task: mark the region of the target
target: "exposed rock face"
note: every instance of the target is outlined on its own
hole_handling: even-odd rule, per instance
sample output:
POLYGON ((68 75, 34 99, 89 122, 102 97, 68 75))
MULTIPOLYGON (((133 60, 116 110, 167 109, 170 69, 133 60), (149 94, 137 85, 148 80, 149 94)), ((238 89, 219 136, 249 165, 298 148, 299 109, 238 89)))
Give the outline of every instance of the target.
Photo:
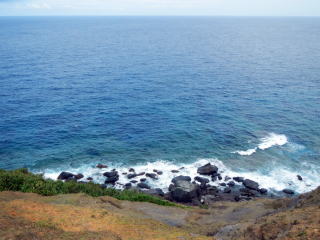
POLYGON ((211 175, 218 172, 218 168, 216 166, 212 165, 209 163, 205 165, 201 167, 200 166, 197 170, 197 174, 198 173, 202 175, 211 175))
POLYGON ((259 184, 256 182, 249 179, 245 179, 243 182, 243 184, 245 187, 253 190, 257 190, 258 192, 259 188, 259 184))
POLYGON ((66 180, 75 179, 75 175, 69 172, 61 172, 57 179, 60 180, 66 180))
POLYGON ((199 194, 200 190, 198 185, 190 182, 191 181, 177 180, 176 180, 170 189, 170 195, 172 199, 178 202, 191 202, 196 199, 196 201, 199 197, 199 194))

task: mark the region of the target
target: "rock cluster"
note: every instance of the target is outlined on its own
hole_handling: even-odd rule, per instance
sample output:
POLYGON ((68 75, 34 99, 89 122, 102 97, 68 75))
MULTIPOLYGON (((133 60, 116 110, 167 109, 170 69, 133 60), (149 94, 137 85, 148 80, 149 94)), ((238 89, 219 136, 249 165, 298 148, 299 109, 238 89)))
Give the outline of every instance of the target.
MULTIPOLYGON (((133 189, 154 195, 160 196, 172 201, 194 204, 208 204, 214 201, 220 201, 224 200, 233 201, 249 200, 256 197, 268 196, 268 190, 264 188, 260 188, 259 183, 252 180, 237 176, 232 178, 228 176, 221 177, 222 172, 219 172, 218 167, 209 163, 198 168, 197 173, 201 176, 197 176, 192 180, 190 176, 184 176, 182 175, 176 176, 171 180, 171 184, 168 188, 168 192, 164 193, 162 189, 158 188, 152 188, 149 184, 159 179, 163 173, 163 172, 156 169, 149 173, 141 172, 137 173, 134 168, 130 168, 127 172, 123 172, 122 175, 128 179, 128 182, 124 184, 119 183, 119 173, 114 168, 112 171, 104 172, 102 176, 106 177, 105 182, 100 186, 105 187, 112 186, 116 184, 121 186, 124 189, 133 189), (218 187, 210 185, 210 180, 214 182, 219 180, 218 187)), ((84 177, 82 173, 76 174, 68 172, 62 172, 58 177, 59 180, 68 181, 78 181, 84 177)), ((290 189, 284 189, 282 192, 288 196, 293 195, 294 191, 290 189)), ((96 167, 100 169, 107 168, 107 166, 99 163, 96 167)), ((171 170, 172 173, 178 173, 181 168, 178 170, 171 170)), ((87 177, 86 181, 92 181, 93 177, 87 177)), ((302 177, 298 175, 298 180, 302 181, 302 177)))

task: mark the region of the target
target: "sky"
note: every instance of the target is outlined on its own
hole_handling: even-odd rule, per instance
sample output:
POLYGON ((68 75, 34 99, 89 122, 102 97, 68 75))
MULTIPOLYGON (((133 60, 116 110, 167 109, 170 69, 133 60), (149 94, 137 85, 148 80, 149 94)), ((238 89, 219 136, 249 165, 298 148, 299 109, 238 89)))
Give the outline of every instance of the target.
POLYGON ((22 16, 29 15, 33 16, 42 15, 126 15, 132 15, 173 16, 258 16, 320 16, 320 0, 0 0, 0 16, 22 16))

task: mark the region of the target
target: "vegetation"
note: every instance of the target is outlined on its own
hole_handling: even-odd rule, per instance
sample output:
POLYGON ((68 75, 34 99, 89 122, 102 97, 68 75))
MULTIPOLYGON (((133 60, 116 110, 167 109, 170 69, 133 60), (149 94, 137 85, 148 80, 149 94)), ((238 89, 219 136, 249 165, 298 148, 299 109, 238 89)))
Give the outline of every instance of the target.
POLYGON ((42 175, 30 173, 27 169, 21 169, 9 171, 3 170, 0 169, 0 191, 16 191, 36 193, 42 195, 46 196, 50 196, 59 194, 78 193, 84 193, 94 197, 103 196, 110 196, 120 200, 136 201, 143 202, 148 202, 160 205, 167 206, 178 206, 177 204, 164 200, 154 196, 131 190, 118 190, 111 188, 102 188, 99 184, 91 183, 80 183, 73 181, 64 182, 62 181, 55 181, 48 179, 44 179, 42 175))

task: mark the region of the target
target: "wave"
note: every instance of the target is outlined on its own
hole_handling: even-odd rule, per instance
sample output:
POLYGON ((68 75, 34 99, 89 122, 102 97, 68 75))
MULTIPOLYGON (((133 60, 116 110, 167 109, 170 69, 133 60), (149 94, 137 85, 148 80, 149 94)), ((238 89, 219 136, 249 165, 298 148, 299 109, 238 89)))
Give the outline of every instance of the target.
POLYGON ((286 135, 282 134, 269 133, 267 136, 260 139, 260 142, 257 147, 251 149, 245 150, 240 150, 233 152, 243 156, 249 156, 253 154, 258 150, 256 149, 265 150, 274 146, 282 146, 289 142, 286 135))
MULTIPOLYGON (((259 171, 241 171, 243 172, 234 171, 227 167, 221 160, 210 158, 212 159, 201 159, 189 164, 176 164, 166 161, 161 161, 151 162, 134 166, 110 166, 106 169, 101 169, 95 168, 96 164, 90 165, 84 165, 78 168, 62 169, 48 169, 44 171, 44 178, 56 179, 61 171, 69 171, 73 173, 81 173, 86 177, 82 178, 92 177, 94 182, 102 184, 106 178, 102 174, 106 171, 111 171, 114 167, 119 172, 120 176, 119 180, 115 187, 120 189, 131 180, 121 173, 128 172, 128 167, 133 167, 137 173, 142 172, 151 173, 155 169, 162 171, 163 173, 158 180, 155 180, 147 178, 147 183, 154 188, 160 188, 167 191, 173 177, 181 175, 189 176, 193 179, 197 175, 197 168, 209 162, 210 163, 217 166, 223 178, 221 181, 212 182, 210 178, 208 178, 211 185, 219 187, 219 183, 223 183, 226 176, 231 177, 239 176, 257 181, 260 185, 260 187, 266 188, 272 191, 280 191, 285 188, 290 188, 299 193, 311 191, 317 187, 318 180, 315 176, 319 176, 320 169, 316 168, 304 168, 299 172, 280 166, 276 167, 271 171, 266 174, 259 171), (303 177, 303 181, 299 181, 297 178, 298 173, 303 177), (171 170, 178 170, 178 173, 172 173, 171 170)), ((138 181, 146 176, 136 177, 138 181)))

